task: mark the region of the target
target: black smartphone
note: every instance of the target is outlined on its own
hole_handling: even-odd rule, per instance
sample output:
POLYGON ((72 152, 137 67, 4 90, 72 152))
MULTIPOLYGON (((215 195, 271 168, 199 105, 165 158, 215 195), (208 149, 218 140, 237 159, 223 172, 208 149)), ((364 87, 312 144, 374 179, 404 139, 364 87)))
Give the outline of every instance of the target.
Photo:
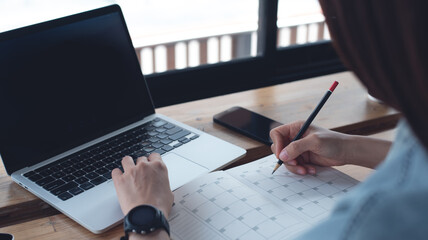
POLYGON ((282 124, 264 116, 244 108, 240 107, 233 107, 229 109, 217 114, 213 118, 214 122, 236 131, 240 133, 263 143, 268 145, 272 145, 272 141, 269 136, 270 130, 281 125, 282 124))

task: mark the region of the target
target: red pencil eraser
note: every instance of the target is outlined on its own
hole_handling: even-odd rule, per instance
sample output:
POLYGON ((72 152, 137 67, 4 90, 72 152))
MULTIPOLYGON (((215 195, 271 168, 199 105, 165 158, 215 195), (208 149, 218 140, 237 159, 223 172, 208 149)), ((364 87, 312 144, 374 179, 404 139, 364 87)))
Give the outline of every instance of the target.
POLYGON ((336 88, 339 83, 336 81, 332 84, 332 85, 329 90, 332 92, 333 92, 335 88, 336 88))

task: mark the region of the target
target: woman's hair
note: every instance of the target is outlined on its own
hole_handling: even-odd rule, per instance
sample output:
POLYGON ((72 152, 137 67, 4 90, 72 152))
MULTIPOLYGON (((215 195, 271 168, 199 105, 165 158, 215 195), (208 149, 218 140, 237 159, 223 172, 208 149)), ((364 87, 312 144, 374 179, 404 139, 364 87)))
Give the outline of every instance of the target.
POLYGON ((319 0, 321 4, 332 39, 333 44, 344 63, 349 69, 353 71, 368 89, 369 93, 396 108, 403 113, 415 133, 424 145, 428 149, 428 98, 428 1, 424 0, 319 0))

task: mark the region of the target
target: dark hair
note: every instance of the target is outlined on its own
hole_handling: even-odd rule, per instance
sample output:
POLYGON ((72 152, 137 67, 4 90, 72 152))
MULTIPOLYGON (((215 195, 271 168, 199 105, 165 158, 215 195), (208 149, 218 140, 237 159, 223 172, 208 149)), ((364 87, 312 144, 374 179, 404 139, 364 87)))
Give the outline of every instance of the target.
POLYGON ((319 0, 321 4, 332 39, 333 44, 344 63, 349 69, 353 71, 367 88, 370 94, 401 111, 424 146, 428 150, 428 128, 424 128, 428 123, 428 1, 424 0, 319 0))

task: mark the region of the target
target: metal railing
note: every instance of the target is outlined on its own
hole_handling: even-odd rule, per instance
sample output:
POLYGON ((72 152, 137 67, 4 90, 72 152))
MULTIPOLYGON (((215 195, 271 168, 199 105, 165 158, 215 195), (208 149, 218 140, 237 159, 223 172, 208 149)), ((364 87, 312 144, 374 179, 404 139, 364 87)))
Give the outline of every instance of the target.
MULTIPOLYGON (((256 30, 251 31, 246 31, 229 34, 223 34, 190 39, 152 45, 142 46, 135 49, 144 73, 146 74, 201 65, 209 63, 213 63, 252 56, 256 56, 256 47, 257 43, 256 30)), ((278 38, 277 36, 278 47, 284 47, 299 44, 318 41, 330 38, 324 20, 319 21, 280 27, 278 30, 278 38)))

